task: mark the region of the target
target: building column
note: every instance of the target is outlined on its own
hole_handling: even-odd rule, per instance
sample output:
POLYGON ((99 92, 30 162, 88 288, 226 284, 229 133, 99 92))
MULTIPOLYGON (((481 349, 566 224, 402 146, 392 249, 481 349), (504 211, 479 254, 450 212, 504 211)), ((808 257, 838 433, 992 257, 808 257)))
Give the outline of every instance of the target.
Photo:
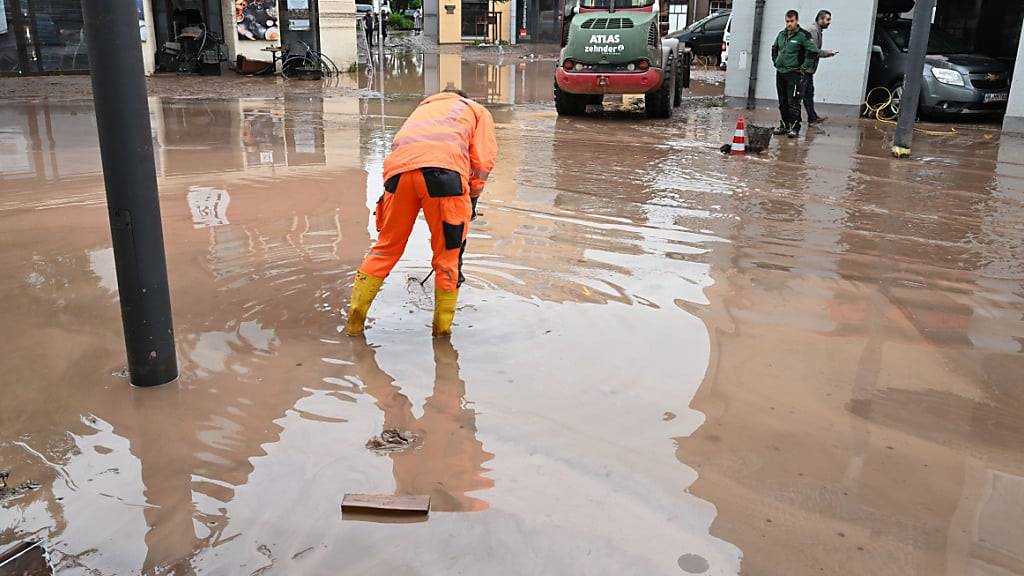
POLYGON ((439 0, 423 0, 422 4, 423 22, 423 34, 426 39, 436 43, 439 37, 438 19, 439 11, 439 0))
POLYGON ((438 44, 457 44, 462 43, 462 0, 439 0, 438 25, 438 44))
POLYGON ((143 16, 145 24, 146 38, 141 43, 141 47, 143 55, 144 71, 147 76, 151 75, 155 72, 157 50, 153 18, 152 1, 148 0, 143 3, 143 16))
MULTIPOLYGON (((1010 133, 1024 134, 1024 81, 1019 82, 1015 81, 1011 85, 1009 100, 1006 114, 1004 120, 1003 127, 1003 131, 1010 133)), ((1022 39, 1019 43, 1016 59, 1016 71, 1024 70, 1024 67, 1021 66, 1024 61, 1024 30, 1022 30, 1022 39)))
POLYGON ((502 17, 506 20, 502 23, 509 30, 509 43, 513 45, 518 43, 518 29, 516 25, 516 21, 519 8, 519 4, 518 0, 511 0, 506 3, 508 7, 508 14, 502 17))
POLYGON ((342 72, 347 70, 349 66, 357 61, 357 33, 358 33, 356 8, 354 0, 319 0, 318 23, 320 35, 320 51, 334 62, 342 72))

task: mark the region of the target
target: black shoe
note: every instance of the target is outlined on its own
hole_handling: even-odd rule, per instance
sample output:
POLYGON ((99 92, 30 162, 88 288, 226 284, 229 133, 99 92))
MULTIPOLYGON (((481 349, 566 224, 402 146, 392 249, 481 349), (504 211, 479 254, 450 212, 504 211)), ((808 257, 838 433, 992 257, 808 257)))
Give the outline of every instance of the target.
POLYGON ((818 116, 813 119, 808 119, 808 124, 815 125, 820 124, 827 120, 827 118, 823 116, 818 116))
POLYGON ((773 132, 774 135, 784 135, 788 133, 790 129, 785 122, 781 122, 780 124, 773 132))

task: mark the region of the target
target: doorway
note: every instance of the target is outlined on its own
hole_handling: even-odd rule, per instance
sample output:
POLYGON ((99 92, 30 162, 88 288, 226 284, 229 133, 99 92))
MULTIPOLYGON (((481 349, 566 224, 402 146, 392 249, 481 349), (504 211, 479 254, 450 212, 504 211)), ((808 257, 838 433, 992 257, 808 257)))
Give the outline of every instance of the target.
POLYGON ((176 57, 179 50, 191 50, 199 52, 223 43, 224 36, 222 12, 220 0, 152 0, 153 18, 157 69, 168 71, 180 71, 180 63, 176 57))

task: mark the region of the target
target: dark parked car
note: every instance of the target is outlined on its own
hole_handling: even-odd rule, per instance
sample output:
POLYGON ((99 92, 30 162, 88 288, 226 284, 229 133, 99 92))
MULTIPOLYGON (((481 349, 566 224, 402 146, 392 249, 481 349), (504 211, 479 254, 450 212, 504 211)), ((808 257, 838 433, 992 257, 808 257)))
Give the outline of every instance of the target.
POLYGON ((679 40, 683 44, 690 47, 695 56, 713 56, 717 58, 721 56, 723 41, 726 25, 729 19, 730 11, 725 10, 711 15, 692 24, 685 29, 670 33, 667 37, 679 40))
MULTIPOLYGON (((935 116, 955 116, 975 114, 999 114, 1005 112, 1009 93, 1010 72, 1006 65, 990 57, 969 53, 959 40, 933 26, 930 35, 920 101, 920 114, 935 116)), ((868 83, 870 88, 881 86, 890 89, 894 95, 890 113, 897 113, 903 94, 903 76, 907 61, 911 24, 911 20, 886 18, 877 20, 868 83)))

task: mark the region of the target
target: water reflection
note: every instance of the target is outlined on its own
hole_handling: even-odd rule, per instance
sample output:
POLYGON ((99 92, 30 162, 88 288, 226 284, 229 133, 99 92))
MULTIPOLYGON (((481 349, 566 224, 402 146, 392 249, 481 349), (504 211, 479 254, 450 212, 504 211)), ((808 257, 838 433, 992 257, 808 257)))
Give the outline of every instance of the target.
POLYGON ((1023 407, 1012 383, 1024 365, 1018 344, 1024 331, 1018 261, 1020 238, 1005 218, 1020 211, 1011 200, 1024 192, 1024 180, 1013 176, 1016 162, 996 153, 1020 145, 1015 139, 994 140, 979 133, 918 141, 923 160, 895 163, 887 157, 882 135, 869 125, 839 126, 806 137, 816 145, 804 154, 787 143, 774 150, 764 178, 755 178, 749 162, 739 169, 755 189, 727 200, 725 211, 738 217, 714 228, 733 241, 713 252, 710 306, 694 309, 708 324, 716 354, 693 406, 709 413, 708 423, 680 445, 678 458, 703 470, 694 490, 718 505, 720 534, 744 548, 744 570, 792 573, 845 572, 851 565, 866 573, 956 574, 999 569, 1018 575, 1021 558, 1003 533, 995 544, 982 539, 1019 512, 1019 503, 1010 504, 1024 471, 1008 446, 1024 441, 1024 429, 1015 418, 1023 407), (822 553, 793 553, 795 539, 822 553), (1009 508, 996 509, 993 498, 1009 508))
MULTIPOLYGON (((368 223, 389 136, 419 96, 385 99, 383 117, 359 115, 374 99, 153 100, 153 119, 182 377, 177 384, 155 390, 132 390, 114 375, 124 366, 96 145, 68 149, 59 138, 31 140, 28 122, 90 116, 80 104, 1 107, 25 145, 6 149, 25 167, 0 181, 0 238, 9 249, 0 282, 5 322, 22 337, 2 352, 11 383, 0 411, 3 438, 28 435, 21 445, 0 442, 0 458, 45 486, 0 512, 3 543, 38 533, 52 542, 64 572, 192 574, 336 566, 350 546, 327 546, 335 537, 358 542, 382 563, 402 553, 374 548, 393 541, 378 528, 343 526, 337 506, 343 492, 430 493, 436 510, 408 548, 429 571, 445 572, 456 548, 485 549, 488 532, 528 550, 548 541, 592 554, 573 554, 590 571, 631 558, 647 574, 678 570, 679 541, 726 572, 737 564, 738 550, 708 535, 712 508, 679 490, 679 474, 692 481, 692 471, 671 458, 664 429, 647 427, 669 407, 680 416, 670 426, 679 433, 696 428, 700 415, 685 408, 707 357, 705 337, 693 316, 660 314, 676 298, 699 303, 708 272, 702 256, 716 240, 697 219, 678 219, 672 202, 684 203, 689 180, 671 175, 651 184, 644 170, 681 165, 696 149, 656 146, 667 125, 637 148, 637 162, 621 169, 623 189, 598 176, 601 157, 582 157, 585 177, 575 182, 559 169, 578 144, 572 128, 561 124, 552 143, 550 113, 494 104, 505 161, 494 176, 470 242, 469 281, 459 329, 472 346, 437 343, 426 356, 419 323, 429 321, 429 300, 404 287, 406 277, 419 274, 428 244, 415 242, 376 306, 370 333, 374 346, 338 339, 339 314, 353 271, 371 241, 368 223), (656 341, 682 343, 687 359, 645 363, 644 374, 628 373, 621 362, 593 362, 590 340, 596 333, 629 358, 650 353, 629 325, 637 313, 656 341), (420 449, 381 458, 365 450, 366 439, 389 425, 411 429, 425 440, 420 449), (120 535, 100 543, 81 532, 101 517, 120 535), (631 495, 607 504, 615 524, 594 516, 609 490, 631 495), (579 307, 607 308, 599 328, 577 315, 579 307), (528 528, 554 512, 565 522, 528 528), (566 361, 588 373, 565 380, 566 361), (577 409, 595 391, 607 401, 577 409), (38 381, 52 388, 56 402, 38 393, 38 381), (550 486, 579 486, 570 497, 550 486), (530 318, 508 325, 486 318, 530 318), (478 383, 468 401, 465 382, 478 383)), ((459 66, 460 82, 470 79, 493 100, 505 102, 516 94, 502 76, 459 66)), ((471 566, 491 566, 491 557, 466 556, 471 566)), ((714 187, 712 177, 692 186, 714 187)))
MULTIPOLYGON (((191 573, 195 552, 222 542, 230 521, 226 507, 255 470, 251 460, 264 452, 261 446, 275 443, 283 428, 272 423, 311 393, 302 387, 309 377, 288 378, 310 353, 295 335, 333 333, 342 278, 353 271, 369 241, 364 194, 366 176, 347 152, 357 145, 342 143, 333 157, 326 154, 322 101, 305 98, 300 102, 156 101, 153 115, 171 271, 183 377, 177 384, 153 390, 132 390, 112 374, 123 365, 109 234, 103 213, 90 207, 103 205, 95 147, 58 139, 32 139, 30 128, 51 117, 53 125, 90 126, 92 116, 76 104, 2 107, 5 134, 24 134, 23 145, 6 148, 0 190, 4 204, 3 243, 13 250, 0 289, 11 308, 4 307, 5 327, 25 334, 7 353, 21 360, 6 373, 1 408, 0 462, 45 485, 0 510, 0 541, 5 545, 35 533, 51 543, 60 573, 191 573), (267 170, 261 154, 267 152, 285 169, 316 167, 327 171, 319 178, 275 181, 245 176, 246 170, 267 170), (46 382, 51 395, 40 395, 36 382, 46 382), (36 216, 19 225, 26 208, 36 216)), ((355 122, 351 134, 334 134, 343 140, 358 140, 355 122)))
POLYGON ((416 447, 387 455, 393 462, 396 495, 430 495, 431 510, 440 512, 485 510, 488 502, 468 494, 493 487, 494 482, 482 475, 488 470, 482 466, 493 457, 476 437, 476 411, 466 399, 466 384, 460 377, 458 353, 449 340, 433 340, 434 381, 431 395, 425 399, 420 417, 414 415, 413 405, 392 377, 381 369, 376 360, 378 350, 359 339, 353 341, 353 373, 362 384, 362 392, 372 396, 383 413, 383 429, 395 429, 411 432, 417 436, 416 447))
POLYGON ((1022 320, 1019 141, 995 140, 954 155, 946 141, 921 145, 929 160, 893 165, 871 125, 837 124, 798 142, 782 142, 764 157, 722 158, 713 146, 732 120, 717 110, 689 108, 668 123, 623 113, 568 121, 529 101, 550 88, 549 62, 497 66, 397 55, 384 99, 301 97, 274 100, 153 100, 153 121, 183 378, 174 386, 136 391, 111 374, 123 368, 123 351, 99 166, 88 106, 35 102, 0 106, 0 244, 0 314, 10 335, 0 355, 5 368, 0 416, 0 462, 44 486, 0 507, 0 546, 36 534, 50 541, 65 573, 401 572, 414 563, 423 572, 676 574, 681 567, 736 574, 742 556, 749 572, 819 572, 860 565, 879 573, 959 573, 980 565, 1014 566, 1014 517, 1019 491, 1020 396, 1013 384, 1021 368, 1022 320), (459 81, 494 109, 502 154, 470 236, 466 288, 453 344, 426 339, 431 296, 407 279, 423 276, 430 246, 415 239, 374 308, 368 343, 339 337, 340 312, 355 268, 371 241, 370 215, 389 138, 422 94, 444 86, 459 81), (437 512, 426 522, 399 527, 342 522, 338 505, 344 492, 430 493, 437 512), (422 436, 421 448, 382 457, 365 450, 366 439, 391 426, 422 436))
POLYGON ((483 103, 494 105, 508 105, 550 102, 555 63, 551 61, 524 60, 512 55, 501 59, 496 63, 468 60, 456 53, 426 53, 396 52, 385 54, 383 73, 372 66, 361 73, 359 83, 361 88, 380 94, 389 99, 418 99, 451 87, 463 89, 473 98, 483 103), (381 76, 383 76, 383 90, 381 90, 381 76))

